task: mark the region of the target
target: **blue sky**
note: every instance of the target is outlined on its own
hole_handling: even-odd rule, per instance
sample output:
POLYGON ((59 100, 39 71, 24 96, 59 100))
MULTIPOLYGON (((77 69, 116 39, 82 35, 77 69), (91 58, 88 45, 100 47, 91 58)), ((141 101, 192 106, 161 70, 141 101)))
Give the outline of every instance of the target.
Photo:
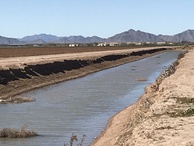
POLYGON ((43 33, 61 36, 79 35, 88 36, 93 36, 95 35, 106 38, 121 32, 131 29, 139 30, 156 34, 172 35, 190 29, 194 29, 194 0, 0 0, 0 35, 2 36, 20 38, 25 36, 43 33))

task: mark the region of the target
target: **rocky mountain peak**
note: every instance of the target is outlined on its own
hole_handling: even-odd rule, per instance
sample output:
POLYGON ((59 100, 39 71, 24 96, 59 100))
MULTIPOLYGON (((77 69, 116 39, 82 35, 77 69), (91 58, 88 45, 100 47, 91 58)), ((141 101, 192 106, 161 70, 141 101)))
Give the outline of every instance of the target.
POLYGON ((51 43, 85 43, 104 42, 123 42, 121 43, 130 42, 180 42, 184 41, 189 42, 194 42, 194 30, 190 29, 172 36, 168 35, 157 35, 145 32, 138 30, 130 29, 127 31, 125 31, 121 33, 119 33, 111 37, 107 38, 101 38, 97 36, 88 37, 84 37, 80 35, 79 36, 59 37, 54 35, 48 34, 43 34, 28 36, 21 38, 23 39, 8 38, 0 36, 0 44, 20 45, 21 44, 32 44, 51 43))

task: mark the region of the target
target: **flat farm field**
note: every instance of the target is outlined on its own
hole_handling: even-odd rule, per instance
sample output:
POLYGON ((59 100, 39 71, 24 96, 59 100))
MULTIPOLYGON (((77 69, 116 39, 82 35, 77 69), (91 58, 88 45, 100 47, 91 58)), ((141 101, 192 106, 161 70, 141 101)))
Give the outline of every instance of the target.
POLYGON ((143 46, 124 46, 126 47, 120 46, 115 46, 113 47, 0 47, 0 57, 2 58, 11 57, 15 57, 32 56, 45 55, 62 54, 76 53, 87 52, 102 51, 119 50, 136 48, 140 48, 143 46))

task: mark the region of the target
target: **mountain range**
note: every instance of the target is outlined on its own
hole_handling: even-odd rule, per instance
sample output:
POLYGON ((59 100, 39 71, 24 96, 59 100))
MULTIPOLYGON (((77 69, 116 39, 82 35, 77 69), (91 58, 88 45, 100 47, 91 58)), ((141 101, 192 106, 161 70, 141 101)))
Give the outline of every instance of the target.
POLYGON ((131 28, 130 30, 120 33, 108 38, 101 38, 97 36, 88 37, 78 36, 59 37, 54 35, 43 34, 28 36, 26 36, 20 39, 3 37, 4 36, 0 36, 0 44, 3 45, 16 45, 33 44, 37 44, 56 43, 85 43, 104 42, 184 42, 194 42, 194 30, 190 30, 190 29, 180 33, 173 35, 157 35, 145 32, 138 30, 136 31, 132 29, 131 28))

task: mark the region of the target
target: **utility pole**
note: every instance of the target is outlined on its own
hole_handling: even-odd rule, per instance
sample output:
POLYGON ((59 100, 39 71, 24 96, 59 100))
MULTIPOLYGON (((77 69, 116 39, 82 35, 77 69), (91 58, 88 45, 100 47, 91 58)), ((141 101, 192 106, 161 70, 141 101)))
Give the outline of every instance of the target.
POLYGON ((66 43, 67 39, 66 41, 67 38, 65 36, 65 47, 66 45, 67 41, 66 43))

